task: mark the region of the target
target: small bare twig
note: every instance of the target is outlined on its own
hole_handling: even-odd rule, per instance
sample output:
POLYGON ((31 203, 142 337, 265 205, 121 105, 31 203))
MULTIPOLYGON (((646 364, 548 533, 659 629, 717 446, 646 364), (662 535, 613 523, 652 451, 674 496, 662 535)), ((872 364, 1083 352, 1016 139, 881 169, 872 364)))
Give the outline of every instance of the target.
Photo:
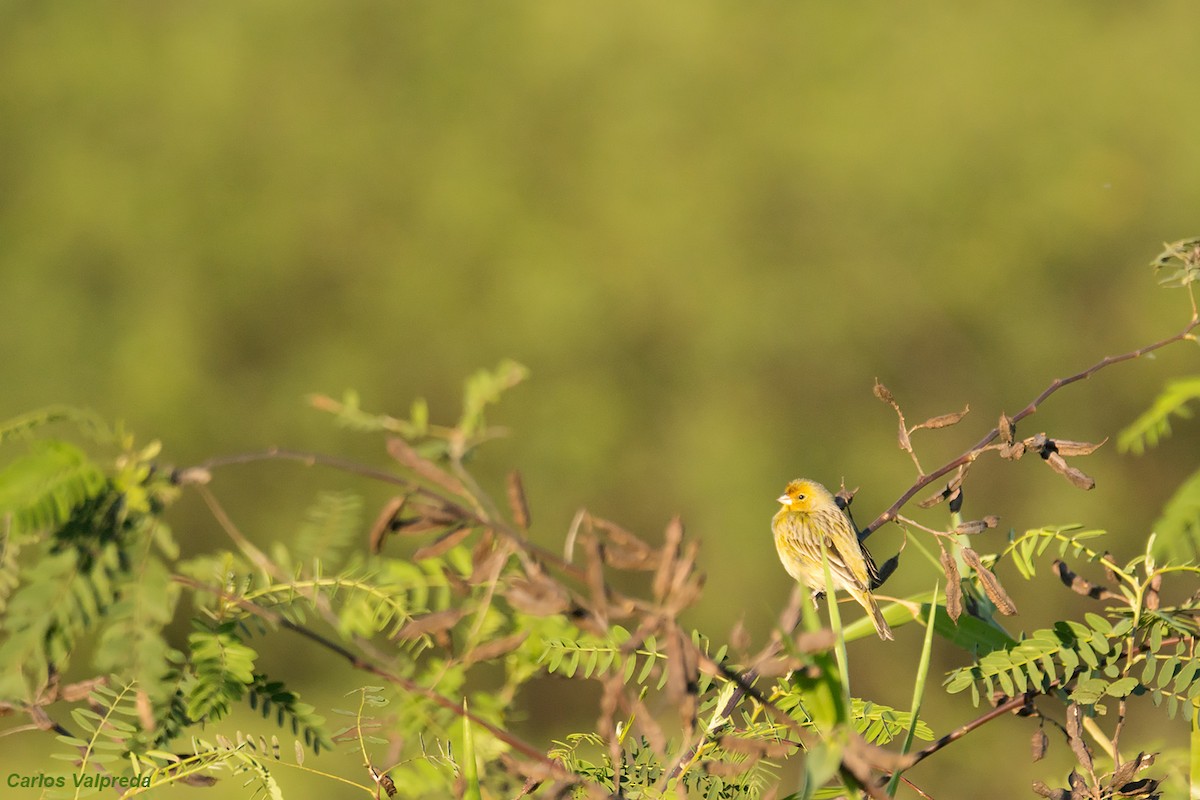
MULTIPOLYGON (((1191 319, 1186 326, 1177 333, 1156 342, 1116 356, 1107 356, 1086 369, 1068 377, 1054 380, 1024 408, 1008 419, 1011 426, 1035 413, 1041 404, 1057 391, 1076 382, 1087 379, 1101 370, 1118 363, 1139 358, 1176 342, 1195 339, 1193 333, 1200 325, 1200 313, 1193 304, 1191 319)), ((984 453, 1001 432, 997 426, 983 436, 973 447, 929 473, 921 475, 892 505, 862 530, 859 541, 864 540, 885 523, 895 520, 900 510, 923 489, 955 469, 969 465, 984 453)))

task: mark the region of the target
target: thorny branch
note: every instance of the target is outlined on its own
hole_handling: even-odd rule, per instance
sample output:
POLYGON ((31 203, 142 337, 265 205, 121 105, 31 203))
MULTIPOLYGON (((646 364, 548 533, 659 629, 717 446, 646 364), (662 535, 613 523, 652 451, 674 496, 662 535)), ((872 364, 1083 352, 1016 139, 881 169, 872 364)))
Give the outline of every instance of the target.
MULTIPOLYGON (((1026 406, 1010 418, 1010 422, 1014 425, 1037 411, 1040 405, 1060 389, 1085 379, 1108 367, 1121 362, 1137 359, 1176 342, 1196 339, 1193 333, 1200 325, 1200 313, 1193 303, 1191 318, 1185 327, 1177 333, 1154 343, 1114 356, 1107 356, 1086 369, 1068 377, 1054 380, 1026 406)), ((923 474, 888 508, 861 531, 859 540, 864 540, 884 524, 896 519, 899 511, 923 489, 954 470, 969 465, 988 449, 1001 433, 998 425, 984 435, 973 447, 929 473, 923 474)))

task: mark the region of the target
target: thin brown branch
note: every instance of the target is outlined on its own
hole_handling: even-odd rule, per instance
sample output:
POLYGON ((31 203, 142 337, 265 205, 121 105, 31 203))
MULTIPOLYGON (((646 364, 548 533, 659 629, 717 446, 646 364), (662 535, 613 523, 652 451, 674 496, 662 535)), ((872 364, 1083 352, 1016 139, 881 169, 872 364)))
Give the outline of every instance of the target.
MULTIPOLYGON (((1200 325, 1200 313, 1193 307, 1193 314, 1187 325, 1178 333, 1148 345, 1114 356, 1107 356, 1086 369, 1068 377, 1054 380, 1026 406, 1009 419, 1013 425, 1031 415, 1052 395, 1064 387, 1088 378, 1100 371, 1115 364, 1140 358, 1176 342, 1194 339, 1193 333, 1200 325)), ((899 511, 923 489, 953 470, 971 463, 982 454, 999 435, 1000 431, 997 426, 983 436, 975 445, 947 463, 927 474, 921 476, 886 510, 862 530, 859 539, 864 540, 885 523, 895 520, 899 511)))
POLYGON ((1025 693, 1010 698, 976 719, 969 722, 942 737, 924 749, 913 754, 907 758, 904 769, 909 769, 953 742, 958 740, 985 724, 1008 713, 1016 710, 1028 704, 1032 698, 1032 693, 1025 693))
MULTIPOLYGON (((299 451, 270 446, 267 450, 211 458, 181 472, 204 471, 230 466, 275 460, 293 461, 310 467, 321 466, 402 487, 411 494, 418 495, 444 503, 445 499, 442 495, 406 477, 352 460, 315 452, 299 451)), ((482 514, 474 510, 461 508, 461 515, 474 526, 489 528, 517 544, 520 550, 556 568, 575 580, 583 580, 585 576, 580 568, 566 561, 556 553, 527 540, 524 535, 490 514, 482 514)))

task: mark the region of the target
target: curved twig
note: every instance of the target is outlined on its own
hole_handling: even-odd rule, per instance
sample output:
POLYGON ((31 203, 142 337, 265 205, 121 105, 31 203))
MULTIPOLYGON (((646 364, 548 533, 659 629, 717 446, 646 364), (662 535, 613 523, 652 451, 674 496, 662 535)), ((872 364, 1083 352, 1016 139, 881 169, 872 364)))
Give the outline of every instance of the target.
MULTIPOLYGON (((1057 391, 1069 385, 1089 378, 1101 370, 1118 363, 1139 358, 1176 342, 1195 338, 1192 332, 1200 326, 1200 313, 1193 307, 1193 314, 1187 325, 1178 333, 1156 342, 1116 356, 1107 356, 1086 369, 1069 377, 1055 379, 1026 406, 1009 419, 1014 424, 1035 413, 1041 404, 1057 391)), ((955 469, 971 463, 983 453, 1000 434, 999 428, 995 427, 982 437, 980 441, 957 457, 929 473, 922 475, 886 510, 862 530, 859 541, 864 540, 885 523, 896 520, 899 511, 923 489, 955 469)))

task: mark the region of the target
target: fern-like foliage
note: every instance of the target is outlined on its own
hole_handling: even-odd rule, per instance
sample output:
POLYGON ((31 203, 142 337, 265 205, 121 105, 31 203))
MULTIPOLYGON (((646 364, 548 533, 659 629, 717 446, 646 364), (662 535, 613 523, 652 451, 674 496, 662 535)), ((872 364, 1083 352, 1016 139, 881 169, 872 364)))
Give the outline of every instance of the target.
POLYGON ((76 551, 70 550, 54 553, 49 543, 43 543, 41 557, 21 571, 20 586, 12 595, 3 622, 4 639, 0 644, 0 698, 9 699, 29 698, 48 681, 52 669, 61 670, 69 663, 77 641, 98 624, 101 614, 114 602, 116 582, 121 572, 121 554, 115 544, 102 548, 87 569, 81 564, 82 558, 76 551))
POLYGON ((629 630, 613 624, 604 638, 574 630, 569 638, 546 638, 540 644, 541 651, 540 658, 547 672, 571 678, 579 674, 586 678, 599 677, 609 674, 620 674, 624 682, 645 685, 653 676, 658 678, 655 688, 662 689, 668 675, 661 669, 667 658, 665 650, 659 646, 654 636, 647 637, 638 647, 627 653, 622 650, 631 637, 629 630))
MULTIPOLYGON (((870 742, 882 745, 904 736, 912 725, 912 714, 889 706, 858 698, 851 698, 848 720, 852 728, 870 742)), ((805 707, 806 693, 793 685, 778 687, 773 695, 780 709, 788 712, 806 727, 814 727, 814 722, 805 707)), ((933 731, 925 721, 918 719, 914 731, 915 738, 931 741, 934 737, 933 731)), ((784 733, 776 726, 767 726, 778 734, 784 733)))
POLYGON ((1140 674, 1140 686, 1150 694, 1155 705, 1159 706, 1165 702, 1168 715, 1172 719, 1181 714, 1189 723, 1195 718, 1200 707, 1200 660, 1196 659, 1192 642, 1182 641, 1168 652, 1153 651, 1147 655, 1144 666, 1140 674))
POLYGON ((1087 624, 1071 621, 1060 622, 1051 628, 1037 630, 1013 646, 988 652, 970 666, 957 669, 949 673, 944 685, 949 693, 957 693, 970 688, 973 704, 978 705, 982 696, 990 698, 998 694, 1009 697, 1027 692, 1048 693, 1057 687, 1072 687, 1071 700, 1084 704, 1095 704, 1102 696, 1125 697, 1137 684, 1124 679, 1113 680, 1111 667, 1123 652, 1117 643, 1132 630, 1132 620, 1122 620, 1115 626, 1093 612, 1085 616, 1087 624))
POLYGON ((1185 480, 1164 506, 1162 513, 1154 526, 1155 538, 1153 551, 1156 555, 1168 558, 1178 563, 1200 563, 1200 469, 1185 480))
POLYGON ((228 621, 209 627, 200 627, 189 636, 189 661, 196 680, 190 689, 187 705, 187 715, 194 721, 217 720, 226 714, 233 703, 241 700, 256 680, 253 667, 258 654, 243 642, 233 621, 228 621))
POLYGON ((1053 546, 1057 555, 1061 558, 1069 556, 1076 558, 1084 558, 1090 562, 1098 562, 1105 558, 1105 554, 1097 551, 1084 543, 1106 535, 1106 531, 1095 529, 1087 529, 1081 524, 1068 524, 1031 529, 1013 540, 999 558, 1011 557, 1021 575, 1028 580, 1035 576, 1036 570, 1034 559, 1041 556, 1053 546))
POLYGON ((18 536, 57 528, 67 523, 77 508, 101 494, 106 488, 107 480, 102 469, 90 460, 82 450, 68 443, 53 440, 34 443, 29 452, 10 463, 0 474, 0 519, 8 518, 9 534, 18 536))
POLYGON ((60 423, 72 424, 87 439, 97 442, 106 442, 111 440, 114 434, 99 416, 88 410, 65 405, 55 405, 31 411, 0 423, 0 444, 16 439, 27 438, 43 428, 60 423))
MULTIPOLYGON (((346 551, 358 533, 362 522, 362 497, 352 492, 322 492, 305 514, 305 521, 298 532, 291 551, 297 561, 311 571, 336 569, 343 563, 346 551)), ((289 572, 288 564, 283 562, 283 567, 289 572)))
POLYGON ((332 743, 324 728, 325 718, 317 714, 314 706, 300 701, 299 696, 279 681, 271 680, 263 674, 255 674, 253 682, 248 688, 249 705, 260 710, 264 718, 269 718, 273 712, 278 725, 289 724, 294 735, 302 736, 304 743, 319 754, 322 749, 331 749, 332 743))
MULTIPOLYGON (((609 791, 616 790, 618 772, 622 797, 645 798, 661 796, 657 790, 669 768, 644 738, 630 736, 622 743, 620 764, 614 765, 608 755, 602 751, 605 743, 600 737, 589 733, 573 733, 555 742, 549 753, 550 757, 570 770, 609 791)), ((777 765, 769 759, 756 758, 730 744, 734 749, 727 749, 712 742, 698 758, 698 766, 683 772, 677 779, 681 795, 709 800, 753 800, 764 795, 776 777, 777 765)), ((586 794, 581 787, 575 795, 583 798, 586 794)))
POLYGON ((169 702, 177 690, 172 664, 180 660, 180 654, 167 643, 162 632, 175 616, 180 587, 172 581, 169 570, 160 559, 147 554, 140 563, 133 566, 129 581, 125 584, 106 614, 101 636, 93 660, 97 669, 120 674, 123 678, 135 682, 155 704, 161 706, 169 702))
POLYGON ((1171 422, 1173 418, 1190 419, 1193 415, 1190 405, 1193 401, 1200 400, 1200 376, 1169 381, 1150 407, 1119 433, 1117 445, 1120 452, 1132 452, 1140 455, 1171 434, 1171 422))

